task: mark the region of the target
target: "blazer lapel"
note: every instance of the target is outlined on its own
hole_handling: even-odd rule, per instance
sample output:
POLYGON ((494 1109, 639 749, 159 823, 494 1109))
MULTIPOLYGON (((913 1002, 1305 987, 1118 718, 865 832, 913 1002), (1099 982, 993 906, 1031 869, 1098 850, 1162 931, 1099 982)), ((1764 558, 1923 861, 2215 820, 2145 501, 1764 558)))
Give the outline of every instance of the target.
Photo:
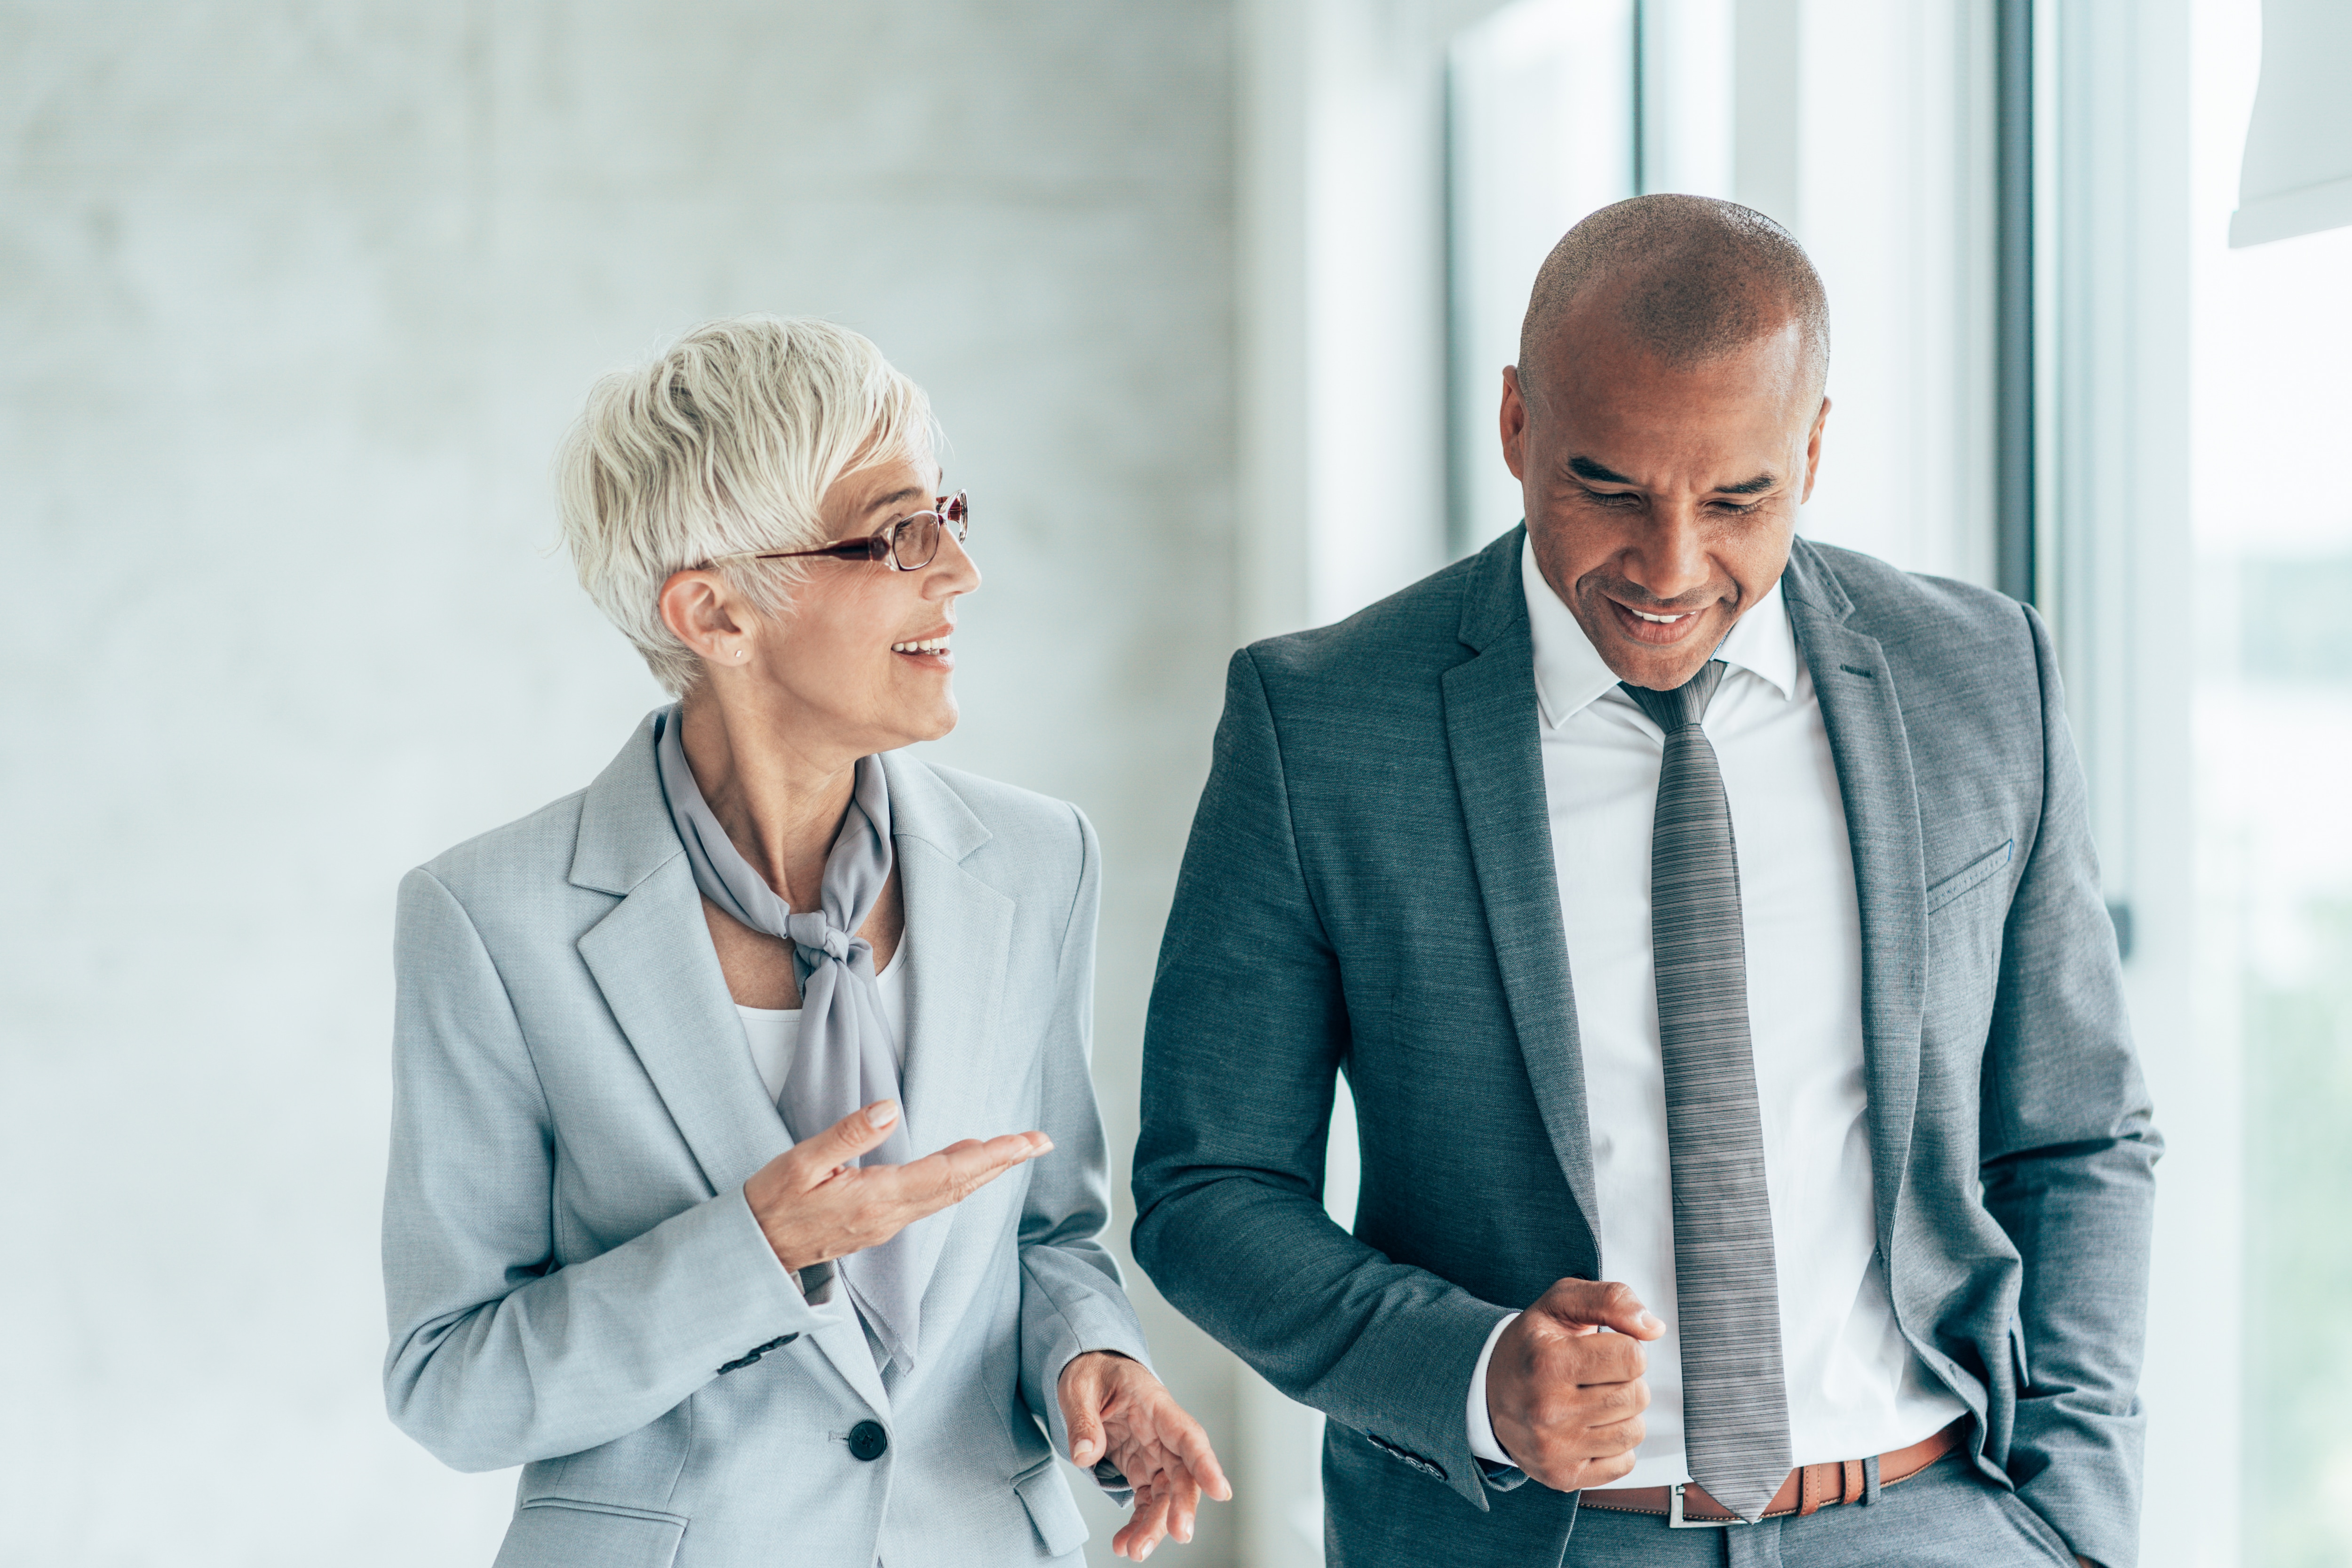
POLYGON ((578 942, 580 953, 716 1194, 739 1185, 789 1146, 791 1139, 742 1043, 742 1029, 712 948, 691 871, 682 853, 638 887, 578 942))
MULTIPOLYGON (((909 1135, 918 1158, 955 1142, 1026 1130, 1002 1122, 1000 1089, 1019 1077, 1003 1071, 1004 1043, 995 1031, 1009 963, 1014 901, 966 869, 961 862, 991 837, 969 806, 926 765, 901 753, 885 753, 910 963, 901 1084, 909 1135)), ((911 1226, 915 1279, 928 1286, 961 1210, 952 1207, 911 1226)))
MULTIPOLYGON (((791 1137, 757 1073, 709 935, 698 893, 656 780, 650 719, 587 792, 571 881, 619 896, 622 901, 578 941, 577 949, 715 1194, 737 1187, 791 1144, 791 1137)), ((852 1387, 879 1413, 889 1410, 887 1395, 853 1311, 844 1311, 844 1321, 811 1336, 852 1387)))
POLYGON ((1927 948, 1922 834, 1916 778, 1894 675, 1879 641, 1848 624, 1853 605, 1817 552, 1799 539, 1782 582, 1798 647, 1811 676, 1836 766, 1856 879, 1863 964, 1861 1002, 1879 1245, 1892 1268, 1893 1217, 1909 1149, 1917 1093, 1927 948))
POLYGON ((1597 1250, 1600 1233, 1589 1123, 1571 977, 1561 921, 1540 752, 1530 632, 1520 580, 1521 528, 1484 551, 1467 588, 1460 637, 1476 656, 1446 671, 1440 680, 1450 756, 1479 890, 1512 1023, 1552 1146, 1597 1250))
POLYGON ((751 1060, 702 914, 698 893, 658 787, 649 720, 586 794, 571 881, 620 897, 622 901, 578 941, 578 950, 715 1194, 739 1184, 789 1145, 789 1137, 751 1060))

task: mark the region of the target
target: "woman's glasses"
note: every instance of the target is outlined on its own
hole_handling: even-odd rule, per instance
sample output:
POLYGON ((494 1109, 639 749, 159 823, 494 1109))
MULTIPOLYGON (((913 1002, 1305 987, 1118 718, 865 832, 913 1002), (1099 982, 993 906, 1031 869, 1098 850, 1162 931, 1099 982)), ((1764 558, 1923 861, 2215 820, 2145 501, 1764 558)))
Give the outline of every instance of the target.
POLYGON ((885 563, 893 571, 918 571, 929 565, 937 556, 943 535, 950 533, 961 545, 969 531, 969 509, 966 495, 960 491, 953 496, 938 498, 934 510, 921 511, 898 520, 869 536, 835 542, 813 549, 752 553, 749 559, 768 560, 804 557, 824 557, 847 561, 885 563))

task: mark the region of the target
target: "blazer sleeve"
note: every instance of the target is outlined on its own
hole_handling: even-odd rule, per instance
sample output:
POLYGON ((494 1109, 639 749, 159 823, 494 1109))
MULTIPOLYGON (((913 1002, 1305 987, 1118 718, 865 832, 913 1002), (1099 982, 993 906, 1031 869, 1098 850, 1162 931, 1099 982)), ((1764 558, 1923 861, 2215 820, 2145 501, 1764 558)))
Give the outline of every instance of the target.
POLYGON ((382 1237, 391 1342, 383 1376, 393 1421, 453 1468, 482 1471, 585 1450, 647 1426, 754 1349, 830 1323, 843 1308, 806 1299, 771 1250, 740 1188, 703 1201, 598 1256, 557 1267, 552 1226, 555 1129, 522 1033, 493 961, 464 908, 440 879, 419 868, 402 882, 396 932, 394 1116, 382 1237))
MULTIPOLYGON (((1044 1422, 1056 1453, 1069 1458, 1069 1436, 1056 1394, 1059 1376, 1072 1359, 1089 1351, 1112 1351, 1150 1365, 1144 1334, 1123 1288, 1117 1262, 1098 1238, 1110 1219, 1107 1145, 1089 1073, 1094 964, 1100 892, 1100 851, 1091 823, 1071 807, 1082 862, 1058 956, 1053 1019, 1041 1053, 1041 1127, 1055 1142, 1055 1153, 1033 1164, 1020 1227, 1022 1393, 1030 1409, 1044 1422)), ((1107 1480, 1115 1496, 1125 1498, 1125 1489, 1107 1480)))
POLYGON ((1182 866, 1150 1005, 1145 1041, 1141 1132, 1135 1164, 1134 1254, 1169 1300, 1279 1388, 1486 1510, 1487 1490, 1468 1446, 1466 1391, 1489 1332, 1508 1313, 1427 1270, 1398 1263, 1336 1225, 1323 1206, 1324 1161, 1336 1077, 1351 1040, 1337 953, 1318 915, 1294 836, 1280 737, 1258 667, 1246 648, 1233 658, 1212 768, 1182 866))
POLYGON ((2024 1364, 2007 1468, 2021 1495, 2081 1554, 2109 1568, 2128 1568, 2137 1559, 2144 1421, 2137 1393, 2144 1344, 2154 1205, 2154 1165, 2162 1147, 2129 1032, 2114 930, 2100 891, 2084 782, 2064 716, 2054 650, 2042 621, 2027 608, 2044 734, 2043 813, 2008 916, 2000 977, 1984 1067, 1981 1130, 1985 1203, 2022 1256, 2023 1274, 2019 1316, 2024 1364))

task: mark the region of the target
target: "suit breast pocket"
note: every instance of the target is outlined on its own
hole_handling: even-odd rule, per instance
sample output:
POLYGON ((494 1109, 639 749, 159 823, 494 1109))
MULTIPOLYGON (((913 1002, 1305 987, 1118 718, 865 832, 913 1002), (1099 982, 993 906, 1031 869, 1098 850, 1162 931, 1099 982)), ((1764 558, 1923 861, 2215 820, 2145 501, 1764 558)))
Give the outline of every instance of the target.
POLYGON ((2010 839, 1995 847, 1929 887, 1926 897, 1926 910, 1931 916, 1995 881, 1999 874, 2008 867, 2013 857, 2015 840, 2010 839))

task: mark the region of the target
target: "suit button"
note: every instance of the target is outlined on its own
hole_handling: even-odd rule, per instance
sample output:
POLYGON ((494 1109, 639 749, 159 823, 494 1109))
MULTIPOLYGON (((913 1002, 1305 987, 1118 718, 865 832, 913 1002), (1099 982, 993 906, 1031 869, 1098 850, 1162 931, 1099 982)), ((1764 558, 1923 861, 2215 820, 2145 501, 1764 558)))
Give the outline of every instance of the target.
POLYGON ((861 1461, 871 1461, 879 1458, 888 1447, 887 1433, 877 1422, 865 1421, 856 1425, 849 1433, 848 1443, 852 1456, 861 1461))

